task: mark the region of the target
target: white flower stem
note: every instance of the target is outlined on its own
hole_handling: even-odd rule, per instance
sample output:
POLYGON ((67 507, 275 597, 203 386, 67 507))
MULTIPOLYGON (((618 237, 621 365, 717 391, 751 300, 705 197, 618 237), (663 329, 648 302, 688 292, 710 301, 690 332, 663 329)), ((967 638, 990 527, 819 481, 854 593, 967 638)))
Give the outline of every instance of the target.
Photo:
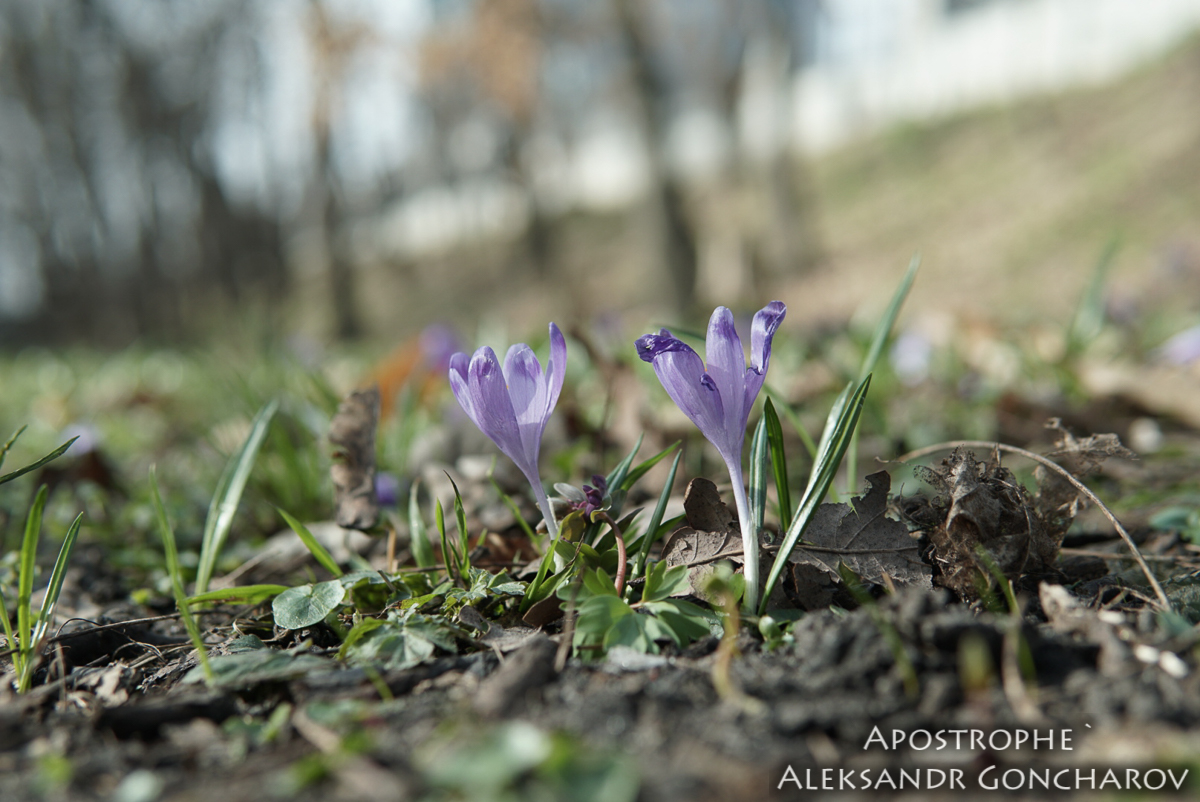
POLYGON ((542 513, 552 544, 558 539, 558 529, 556 520, 549 499, 541 484, 540 480, 531 480, 531 484, 539 508, 542 513))
POLYGON ((733 491, 743 542, 743 569, 745 580, 745 590, 742 607, 744 612, 754 614, 757 606, 759 590, 759 558, 758 537, 751 519, 747 494, 743 480, 742 466, 739 461, 725 460, 732 481, 733 491))
MULTIPOLYGON (((559 534, 557 523, 552 507, 543 487, 539 477, 528 478, 534 493, 538 506, 542 513, 550 537, 549 548, 553 550, 556 546, 559 534)), ((553 560, 554 570, 559 572, 565 565, 565 559, 555 551, 553 560)))

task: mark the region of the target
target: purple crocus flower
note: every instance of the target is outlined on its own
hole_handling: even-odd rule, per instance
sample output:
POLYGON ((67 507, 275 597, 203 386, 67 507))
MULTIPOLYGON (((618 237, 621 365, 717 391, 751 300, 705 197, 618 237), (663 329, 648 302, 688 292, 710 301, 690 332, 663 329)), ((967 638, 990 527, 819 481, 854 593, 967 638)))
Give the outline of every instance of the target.
POLYGON ((718 450, 730 473, 738 516, 742 530, 746 587, 744 602, 750 610, 756 605, 758 592, 758 538, 752 527, 742 470, 742 454, 749 413, 764 382, 769 363, 772 339, 786 313, 786 307, 781 301, 772 301, 754 315, 751 330, 751 360, 748 366, 731 310, 718 306, 710 319, 706 341, 707 366, 693 349, 664 329, 658 334, 647 334, 636 342, 639 358, 652 364, 660 381, 670 397, 718 450))
POLYGON ((538 458, 542 435, 562 389, 566 360, 566 344, 562 333, 554 323, 550 323, 550 352, 544 374, 540 363, 528 345, 520 343, 509 348, 502 367, 491 347, 480 347, 469 360, 465 353, 455 353, 449 361, 449 380, 453 393, 468 416, 518 467, 530 483, 552 538, 557 538, 557 525, 539 475, 538 458))

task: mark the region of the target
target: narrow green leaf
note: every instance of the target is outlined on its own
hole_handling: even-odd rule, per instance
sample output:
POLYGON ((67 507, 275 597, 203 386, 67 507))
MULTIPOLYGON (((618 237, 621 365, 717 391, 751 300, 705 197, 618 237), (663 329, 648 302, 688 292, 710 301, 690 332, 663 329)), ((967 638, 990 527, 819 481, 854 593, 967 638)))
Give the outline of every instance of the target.
POLYGON ((783 542, 761 592, 758 608, 760 615, 764 612, 772 591, 788 561, 789 556, 802 536, 828 491, 856 428, 871 379, 869 374, 850 395, 851 384, 838 399, 846 398, 845 402, 834 406, 840 410, 838 416, 822 435, 822 448, 807 489, 800 502, 798 511, 786 532, 783 542))
POLYGON ((839 423, 844 417, 850 401, 853 384, 851 383, 841 392, 832 405, 818 446, 814 463, 804 495, 806 498, 813 489, 820 477, 820 466, 828 461, 831 451, 834 446, 834 439, 839 427, 839 423))
POLYGON ((83 519, 82 511, 77 516, 67 530, 64 539, 52 570, 51 575, 43 601, 40 614, 32 634, 31 642, 35 647, 41 641, 50 625, 54 609, 60 596, 69 558, 83 519))
POLYGON ((449 544, 446 530, 444 512, 439 499, 435 498, 435 506, 434 510, 435 526, 439 534, 444 566, 447 576, 452 576, 458 573, 456 554, 449 544))
POLYGON ((766 421, 764 416, 758 422, 751 440, 749 472, 749 490, 748 499, 750 518, 756 538, 761 531, 765 520, 766 496, 769 458, 766 431, 766 421))
POLYGON ((621 488, 625 490, 631 489, 637 481, 641 478, 659 462, 673 451, 680 446, 680 441, 677 441, 646 460, 628 472, 622 483, 621 488))
POLYGON ((503 491, 495 479, 492 471, 489 471, 488 477, 493 486, 501 499, 512 513, 517 523, 528 537, 533 541, 536 540, 536 535, 533 529, 525 519, 518 506, 511 496, 503 491))
MULTIPOLYGON (((861 366, 858 381, 862 381, 872 373, 890 337, 900 310, 914 281, 920 262, 920 254, 914 254, 905 275, 893 296, 888 308, 877 324, 870 344, 861 366)), ((857 482, 858 435, 856 430, 852 436, 847 457, 847 494, 851 495, 857 482)))
POLYGON ((547 581, 547 577, 551 575, 551 569, 553 565, 556 551, 563 547, 571 546, 560 540, 551 544, 541 559, 537 573, 533 581, 527 586, 524 598, 520 606, 520 610, 523 614, 534 604, 549 596, 565 578, 566 571, 558 575, 558 581, 547 581))
POLYGON ((469 555, 469 537, 464 507, 460 491, 454 481, 450 479, 455 495, 454 501, 455 521, 459 536, 458 560, 460 575, 465 581, 470 568, 469 555))
POLYGON ((203 535, 195 588, 197 595, 206 592, 212 577, 220 551, 228 534, 257 455, 268 430, 270 422, 278 407, 278 400, 272 400, 261 409, 252 422, 251 430, 238 453, 227 465, 220 478, 207 514, 203 535))
POLYGON ((417 567, 426 568, 434 566, 435 562, 431 543, 429 539, 427 526, 419 508, 418 495, 419 482, 414 482, 410 491, 409 508, 409 520, 410 544, 417 567))
MULTIPOLYGON (((18 651, 18 648, 4 596, 2 588, 0 588, 0 625, 2 623, 8 649, 13 651, 14 659, 18 651)), ((14 664, 19 670, 21 666, 20 661, 14 660, 14 664)))
POLYGON ((201 594, 188 597, 184 600, 187 606, 215 602, 241 604, 258 604, 287 590, 289 586, 274 584, 255 584, 214 590, 201 594))
POLYGON ((637 576, 641 574, 649 555, 649 551, 655 540, 668 503, 682 455, 682 451, 676 454, 665 484, 644 533, 637 546, 638 550, 638 555, 635 563, 633 575, 637 576))
POLYGON ((1078 357, 1103 329, 1106 313, 1106 307, 1104 290, 1107 278, 1120 247, 1120 236, 1114 235, 1106 244, 1076 309, 1068 333, 1066 351, 1067 357, 1078 357))
POLYGON ((913 254, 904 277, 901 281, 888 307, 876 326, 872 339, 861 366, 858 381, 862 381, 873 372, 889 338, 901 308, 911 288, 921 261, 920 254, 913 254))
POLYGON ((763 418, 766 428, 766 436, 769 448, 770 457, 780 510, 781 526, 786 529, 792 521, 792 506, 786 459, 784 448, 782 428, 772 400, 768 398, 764 405, 763 418))
POLYGON ((174 532, 167 517, 157 483, 155 467, 152 465, 149 472, 153 503, 161 538, 163 542, 167 569, 177 607, 194 648, 197 652, 203 674, 210 685, 215 680, 205 644, 197 622, 192 614, 187 602, 174 532))
POLYGON ((778 409, 788 421, 802 441, 810 457, 815 460, 817 452, 817 445, 804 427, 795 411, 791 409, 783 395, 764 383, 763 389, 768 399, 776 403, 778 409))
POLYGON ((344 571, 339 567, 333 557, 328 551, 303 524, 283 509, 276 506, 277 510, 292 530, 298 535, 315 559, 328 571, 335 577, 340 577, 344 575, 344 571))
MULTIPOLYGON (((75 437, 61 445, 53 451, 35 462, 0 477, 0 486, 30 472, 38 469, 57 458, 68 450, 78 437, 75 437)), ((18 435, 14 435, 5 445, 2 454, 6 454, 18 435)), ((24 430, 24 426, 17 433, 24 430)))
POLYGON ((41 485, 28 514, 19 559, 17 610, 17 635, 19 639, 19 652, 26 661, 31 657, 33 648, 32 638, 31 602, 37 547, 44 508, 47 500, 48 490, 47 485, 41 485))
POLYGON ((27 426, 22 424, 4 444, 0 449, 0 466, 1 468, 10 450, 18 438, 26 430, 27 426))
POLYGON ((610 490, 614 491, 622 487, 629 473, 633 460, 640 449, 645 434, 639 436, 637 443, 625 458, 610 472, 606 478, 607 485, 610 490))

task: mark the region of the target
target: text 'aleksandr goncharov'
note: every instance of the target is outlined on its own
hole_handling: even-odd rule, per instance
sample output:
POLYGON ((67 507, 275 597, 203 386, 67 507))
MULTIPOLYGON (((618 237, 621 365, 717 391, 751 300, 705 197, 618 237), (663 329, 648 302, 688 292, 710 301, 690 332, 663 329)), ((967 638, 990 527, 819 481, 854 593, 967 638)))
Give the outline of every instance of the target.
MULTIPOLYGON (((1188 777, 1189 769, 1084 768, 1010 767, 988 766, 977 772, 964 768, 808 768, 797 770, 788 765, 774 787, 774 791, 919 790, 1034 790, 1180 790, 1188 777)), ((905 748, 915 751, 964 751, 1054 750, 1073 751, 1071 729, 1023 730, 944 729, 940 730, 892 730, 889 736, 875 726, 864 745, 863 749, 880 748, 890 751, 905 748)))

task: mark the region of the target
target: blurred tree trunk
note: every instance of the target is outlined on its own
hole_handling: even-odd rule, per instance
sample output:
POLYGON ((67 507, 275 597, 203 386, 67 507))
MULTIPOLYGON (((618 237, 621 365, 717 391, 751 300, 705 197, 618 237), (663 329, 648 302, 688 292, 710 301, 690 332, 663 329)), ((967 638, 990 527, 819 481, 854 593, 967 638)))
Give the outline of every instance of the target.
POLYGON ((357 275, 351 254, 347 253, 337 229, 344 217, 332 153, 332 121, 338 102, 338 86, 342 79, 346 60, 370 34, 360 27, 337 28, 320 0, 311 0, 309 7, 309 33, 312 44, 316 82, 313 117, 313 126, 316 143, 316 159, 310 189, 309 205, 312 211, 309 224, 319 230, 324 246, 335 336, 344 340, 356 339, 362 335, 363 329, 357 293, 357 275))
POLYGON ((35 268, 43 290, 41 307, 3 327, 10 342, 60 343, 83 340, 102 346, 117 346, 143 336, 177 339, 204 331, 222 296, 236 302, 255 289, 275 304, 287 283, 279 251, 279 224, 258 211, 234 208, 218 184, 206 141, 216 98, 214 72, 222 38, 246 24, 248 4, 239 0, 224 1, 222 13, 196 18, 197 24, 158 32, 159 39, 148 38, 145 29, 126 28, 118 7, 79 0, 44 0, 40 4, 0 2, 0 91, 12 117, 25 123, 9 130, 16 135, 0 145, 0 225, 9 212, 31 233, 38 246, 35 268))
POLYGON ((663 150, 669 121, 669 88, 666 81, 654 64, 651 45, 643 17, 644 9, 636 0, 615 0, 620 30, 630 61, 635 100, 635 106, 646 141, 651 166, 652 190, 660 221, 663 258, 673 291, 673 301, 678 312, 686 314, 692 312, 696 301, 697 255, 696 233, 686 207, 685 193, 682 184, 669 168, 663 150))

